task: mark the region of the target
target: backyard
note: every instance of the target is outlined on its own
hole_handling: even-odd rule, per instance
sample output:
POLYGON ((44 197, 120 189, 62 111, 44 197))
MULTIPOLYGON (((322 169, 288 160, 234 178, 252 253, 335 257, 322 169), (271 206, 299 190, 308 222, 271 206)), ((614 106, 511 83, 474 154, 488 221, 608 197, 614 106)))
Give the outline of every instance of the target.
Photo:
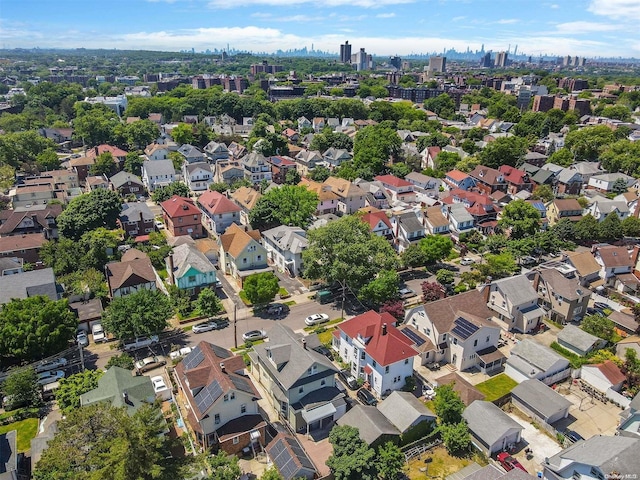
POLYGON ((487 460, 477 454, 473 454, 468 457, 456 457, 449 454, 443 446, 439 446, 409 461, 406 473, 410 479, 424 479, 428 478, 435 479, 443 479, 467 466, 474 461, 483 466, 487 465, 487 460), (432 458, 430 462, 424 461, 428 458, 432 458))
POLYGON ((19 452, 24 452, 30 449, 30 443, 37 433, 39 422, 38 417, 33 418, 28 418, 12 423, 5 425, 0 425, 0 434, 4 434, 13 430, 17 430, 17 448, 19 452))
POLYGON ((491 402, 501 398, 511 392, 511 391, 518 383, 505 374, 502 373, 484 382, 475 385, 475 388, 485 395, 485 400, 491 402))

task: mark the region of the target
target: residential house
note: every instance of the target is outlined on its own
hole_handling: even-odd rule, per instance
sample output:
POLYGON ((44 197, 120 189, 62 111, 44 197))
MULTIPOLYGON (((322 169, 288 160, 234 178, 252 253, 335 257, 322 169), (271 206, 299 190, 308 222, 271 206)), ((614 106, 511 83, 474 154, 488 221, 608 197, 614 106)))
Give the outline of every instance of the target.
POLYGON ((10 190, 9 196, 14 210, 22 207, 28 208, 34 205, 46 205, 55 199, 57 199, 56 191, 52 185, 47 183, 48 184, 34 185, 18 185, 10 190))
POLYGON ((198 445, 202 448, 222 451, 229 455, 238 454, 255 443, 258 451, 266 442, 266 423, 261 417, 258 404, 260 396, 247 373, 243 358, 233 354, 226 349, 202 340, 175 368, 175 377, 187 406, 186 421, 194 432, 198 445))
POLYGON ((360 187, 347 180, 331 176, 324 183, 324 185, 328 186, 338 197, 336 212, 339 214, 351 214, 365 206, 366 194, 360 187))
POLYGON ((77 174, 79 182, 84 182, 89 174, 89 170, 91 166, 95 164, 95 158, 83 157, 74 158, 69 161, 69 167, 77 174))
POLYGON ((70 144, 73 140, 73 128, 39 128, 38 131, 39 134, 44 137, 52 140, 58 144, 63 144, 67 143, 70 144))
POLYGON ((149 145, 145 148, 144 152, 146 159, 150 161, 165 160, 169 159, 168 155, 170 151, 169 147, 161 144, 154 143, 149 145))
POLYGON ((208 230, 216 235, 222 234, 230 225, 241 223, 241 216, 242 208, 224 195, 216 191, 212 191, 208 190, 199 197, 197 203, 203 214, 204 225, 208 230))
POLYGON ((89 193, 92 191, 99 189, 109 189, 109 182, 105 176, 90 176, 86 178, 85 188, 85 192, 89 193))
POLYGON ((292 277, 299 276, 303 268, 302 253, 308 246, 308 241, 306 237, 306 232, 301 228, 282 225, 262 232, 263 244, 267 253, 267 258, 270 264, 275 265, 280 272, 285 272, 292 277))
POLYGON ((15 257, 2 257, 0 260, 0 276, 5 276, 18 274, 23 272, 24 263, 23 259, 15 257))
POLYGON ((93 325, 101 322, 104 310, 102 304, 102 300, 98 297, 88 300, 90 293, 86 292, 82 299, 78 301, 69 303, 69 309, 76 315, 78 322, 78 327, 88 332, 90 332, 93 325))
POLYGON ((24 262, 32 264, 41 265, 39 254, 40 250, 47 240, 43 234, 37 233, 25 234, 0 237, 0 258, 5 257, 14 257, 21 258, 24 262))
POLYGON ((454 204, 463 204, 469 213, 474 219, 474 224, 479 226, 484 222, 496 220, 499 211, 494 202, 489 196, 472 191, 467 191, 460 189, 453 189, 448 196, 442 199, 443 204, 447 205, 454 204))
POLYGON ((79 187, 79 181, 78 174, 74 171, 70 169, 60 169, 56 170, 53 170, 42 172, 38 175, 33 177, 28 177, 23 180, 25 185, 51 184, 56 191, 68 192, 71 189, 79 187))
POLYGON ((414 191, 414 184, 390 174, 385 175, 381 175, 374 177, 375 180, 381 182, 384 187, 391 193, 392 197, 395 202, 414 203, 416 202, 416 194, 414 191))
POLYGON ((439 206, 424 208, 424 218, 426 233, 431 235, 444 234, 449 233, 449 221, 442 213, 442 208, 439 206))
POLYGON ((594 351, 606 347, 606 341, 585 331, 578 327, 573 325, 567 325, 557 333, 557 343, 574 354, 580 356, 585 356, 594 351))
POLYGON ((618 426, 616 435, 634 438, 640 438, 640 393, 635 395, 629 404, 629 406, 620 414, 621 418, 620 424, 618 426))
POLYGON ((141 406, 151 404, 155 401, 155 395, 151 380, 149 376, 136 376, 132 375, 131 371, 117 366, 112 366, 98 379, 98 386, 94 389, 80 395, 80 406, 86 406, 105 402, 114 407, 120 408, 124 408, 129 416, 132 416, 141 406))
POLYGON ((246 151, 247 151, 245 146, 235 142, 231 142, 227 147, 229 151, 230 157, 230 158, 235 159, 239 159, 243 157, 246 153, 246 151))
POLYGON ((148 235, 155 230, 154 222, 155 218, 147 204, 142 202, 131 202, 123 204, 121 212, 117 220, 118 227, 125 231, 125 236, 133 238, 148 235))
POLYGON ((607 360, 602 363, 583 365, 580 370, 580 379, 602 393, 606 393, 609 391, 619 392, 626 380, 626 376, 622 372, 618 366, 612 360, 607 360))
POLYGON ((62 205, 56 204, 50 205, 39 205, 26 208, 20 208, 13 210, 6 210, 0 211, 0 237, 13 236, 20 236, 28 234, 40 234, 46 239, 54 239, 58 238, 58 232, 56 220, 62 211, 62 205))
POLYGON ((188 144, 184 144, 176 151, 184 157, 186 163, 201 163, 207 160, 202 152, 196 147, 192 145, 188 144))
POLYGON ((511 445, 515 445, 521 441, 524 428, 494 404, 490 402, 476 400, 464 410, 462 415, 468 426, 472 438, 472 442, 480 451, 489 456, 498 452, 508 450, 511 445))
POLYGON ((202 214, 192 199, 180 197, 176 195, 161 203, 163 214, 163 220, 168 232, 173 236, 188 235, 195 239, 206 237, 201 221, 202 214))
POLYGON ((315 466, 299 442, 297 438, 281 431, 272 440, 266 448, 266 453, 279 473, 283 480, 312 480, 318 476, 315 466))
POLYGON ((312 127, 315 133, 321 133, 325 126, 325 119, 322 117, 314 117, 312 121, 312 127))
POLYGON ((115 162, 121 166, 123 165, 126 158, 127 152, 117 147, 105 144, 102 144, 89 149, 86 152, 86 157, 95 159, 98 156, 105 153, 109 153, 113 158, 115 162))
POLYGON ((422 223, 422 212, 408 211, 396 214, 393 214, 390 219, 396 249, 401 253, 406 250, 409 246, 418 242, 425 237, 425 228, 422 223))
POLYGON ((352 160, 352 155, 346 150, 342 149, 338 149, 331 147, 323 153, 323 160, 329 164, 330 168, 335 168, 340 166, 343 162, 347 162, 352 160))
POLYGON ((504 175, 504 179, 507 184, 507 193, 515 195, 517 193, 524 190, 524 191, 533 192, 533 184, 527 172, 508 165, 503 165, 499 167, 499 172, 504 175))
POLYGON ((534 151, 532 152, 527 152, 524 157, 525 162, 535 166, 540 167, 545 164, 548 159, 548 156, 534 151))
POLYGON ((133 174, 123 171, 121 171, 109 178, 111 189, 117 192, 122 196, 125 197, 129 195, 134 195, 139 196, 145 193, 144 183, 141 178, 133 174))
POLYGON ((215 267, 203 253, 199 251, 195 245, 185 243, 174 247, 172 253, 166 258, 167 270, 171 284, 175 285, 181 290, 187 291, 191 297, 197 296, 203 289, 215 287, 217 281, 215 267))
MULTIPOLYGON (((617 333, 624 337, 632 336, 636 334, 636 332, 640 332, 640 325, 635 319, 633 315, 624 311, 613 311, 607 317, 614 322, 617 333)), ((617 347, 618 347, 627 339, 625 338, 619 341, 617 347)), ((620 358, 624 357, 624 351, 623 353, 620 358)), ((638 353, 640 353, 639 349, 638 353)))
POLYGON ((536 379, 530 379, 522 382, 515 387, 511 392, 511 400, 513 405, 535 421, 545 423, 550 425, 560 420, 568 417, 570 408, 573 404, 562 395, 542 382, 536 379))
POLYGON ((297 119, 298 126, 298 130, 301 131, 307 128, 311 128, 312 124, 311 123, 306 117, 303 116, 297 119))
POLYGON ((635 178, 620 172, 614 173, 604 173, 599 175, 595 175, 588 179, 587 189, 594 189, 601 193, 606 193, 613 192, 613 186, 617 180, 621 179, 625 182, 627 187, 633 186, 637 181, 635 178))
POLYGON ((142 180, 144 185, 150 193, 154 192, 157 188, 166 186, 175 181, 176 181, 176 173, 172 160, 157 160, 153 161, 149 160, 144 162, 142 168, 142 180))
POLYGON ((208 159, 211 163, 216 163, 220 160, 228 160, 230 156, 229 150, 224 143, 220 142, 210 141, 204 148, 204 152, 208 159))
POLYGON ((189 163, 185 162, 182 166, 182 173, 184 180, 191 191, 196 192, 204 191, 208 189, 210 184, 213 183, 213 173, 210 164, 203 162, 189 163))
POLYGON ((304 186, 309 190, 315 193, 318 197, 318 206, 315 213, 318 216, 337 213, 338 209, 338 205, 342 198, 333 192, 331 185, 324 183, 320 183, 304 178, 303 178, 299 185, 304 186))
POLYGON ((571 369, 568 360, 560 355, 550 348, 535 341, 527 338, 518 342, 512 349, 511 355, 507 360, 505 367, 505 373, 510 377, 520 383, 528 379, 537 379, 548 385, 557 383, 569 377, 571 369))
POLYGON ((591 294, 589 290, 581 285, 575 275, 575 269, 563 267, 544 268, 527 275, 533 284, 532 288, 538 293, 540 306, 544 309, 551 320, 561 324, 566 324, 582 318, 586 312, 591 294))
POLYGON ((455 189, 468 190, 475 187, 476 183, 474 178, 467 174, 458 170, 453 169, 445 174, 444 182, 449 189, 455 189))
POLYGON ((467 210, 463 203, 455 203, 450 205, 444 205, 441 209, 443 215, 449 222, 449 230, 453 239, 457 241, 462 233, 467 233, 474 229, 475 219, 467 210))
POLYGON ((282 135, 286 137, 289 142, 295 143, 299 140, 300 136, 299 133, 291 128, 285 128, 287 129, 283 130, 282 135))
POLYGON ((630 211, 626 201, 624 200, 612 200, 598 195, 598 196, 591 198, 589 206, 585 210, 585 214, 590 214, 599 221, 602 222, 610 213, 614 213, 618 216, 620 220, 623 220, 630 215, 630 211))
POLYGON ((281 185, 285 183, 287 174, 290 171, 296 171, 297 165, 293 158, 286 156, 272 156, 267 159, 267 161, 271 166, 272 179, 275 184, 281 185))
POLYGON ((4 275, 0 276, 0 305, 8 303, 13 299, 25 299, 31 297, 40 295, 45 296, 54 301, 58 300, 60 297, 56 283, 56 279, 52 268, 38 269, 40 270, 23 271, 9 275, 4 275))
POLYGON ((433 169, 437 169, 437 164, 436 159, 438 155, 441 151, 441 148, 437 146, 431 146, 426 148, 420 153, 421 159, 421 166, 423 170, 429 168, 433 169))
POLYGON ((250 225, 249 219, 249 215, 251 211, 255 206, 258 200, 261 198, 262 194, 254 188, 244 186, 239 188, 230 194, 230 199, 234 201, 241 209, 240 214, 240 223, 244 225, 250 225))
POLYGON ((301 150, 295 157, 298 173, 303 177, 308 175, 319 163, 323 161, 323 158, 319 151, 311 150, 301 150))
POLYGON ((120 262, 110 262, 105 267, 105 272, 109 289, 110 298, 116 298, 125 296, 139 291, 144 289, 153 291, 157 289, 157 277, 148 255, 136 249, 130 249, 123 254, 120 262))
POLYGON ((241 163, 244 169, 244 178, 248 180, 253 184, 257 184, 263 181, 271 182, 272 178, 272 174, 270 165, 265 157, 261 154, 257 152, 253 152, 241 158, 241 163))
POLYGON ((465 480, 531 480, 536 477, 522 470, 515 468, 505 473, 505 469, 498 467, 495 463, 491 463, 483 467, 473 461, 472 463, 455 473, 456 479, 465 480))
POLYGON ((633 212, 634 216, 637 211, 640 204, 640 199, 638 190, 630 190, 614 197, 613 200, 617 202, 624 202, 626 205, 629 212, 633 212))
POLYGON ((525 274, 521 274, 495 281, 488 285, 481 287, 488 307, 496 313, 499 319, 506 323, 507 330, 515 330, 526 334, 537 328, 545 313, 538 305, 538 294, 525 274))
POLYGON ((389 208, 393 199, 391 194, 383 185, 381 181, 366 181, 361 179, 357 179, 353 182, 366 193, 366 200, 365 202, 366 206, 378 209, 385 210, 389 208))
POLYGON ((594 257, 596 261, 600 266, 599 277, 607 284, 613 286, 617 275, 631 273, 635 263, 633 256, 632 257, 633 250, 629 250, 624 246, 612 246, 609 245, 596 247, 594 257))
POLYGON ((366 385, 377 397, 381 397, 386 392, 401 389, 405 384, 406 378, 413 375, 413 358, 419 354, 412 346, 413 342, 395 327, 396 320, 388 313, 380 313, 369 311, 341 323, 334 334, 332 346, 338 353, 342 361, 350 365, 350 371, 355 377, 364 379, 366 385))
POLYGON ((25 463, 24 453, 18 453, 17 443, 18 433, 17 429, 12 429, 0 434, 0 463, 0 480, 16 480, 29 477, 25 468, 25 463))
POLYGON ((409 182, 419 189, 420 189, 428 193, 436 194, 439 190, 442 184, 441 180, 423 174, 419 172, 411 172, 404 178, 409 182))
POLYGON ((633 477, 640 469, 640 457, 637 452, 640 447, 640 439, 623 436, 609 436, 595 435, 586 440, 577 442, 553 456, 545 459, 543 464, 542 479, 547 480, 599 480, 607 478, 626 478, 633 477))
POLYGON ((399 431, 385 415, 375 406, 370 406, 357 404, 336 422, 338 426, 350 426, 358 429, 359 438, 368 445, 375 448, 388 442, 399 443, 399 431))
POLYGON ((236 181, 244 179, 245 171, 243 166, 240 161, 232 160, 219 160, 215 166, 215 173, 214 180, 218 183, 224 183, 231 186, 236 181))
POLYGON ((563 261, 569 266, 574 268, 580 285, 587 287, 590 285, 596 287, 598 281, 601 282, 599 275, 601 266, 595 259, 591 252, 585 251, 587 252, 563 252, 563 261))
POLYGON ((272 270, 268 267, 267 258, 267 251, 261 243, 261 236, 258 230, 247 230, 233 222, 218 239, 218 243, 220 248, 219 258, 220 270, 225 274, 230 275, 240 283, 242 283, 245 277, 252 274, 272 270))
POLYGON ((547 207, 542 200, 537 200, 527 199, 526 202, 530 204, 539 212, 540 216, 540 229, 547 230, 549 222, 547 218, 547 207))
POLYGON ((555 176, 555 185, 554 192, 557 195, 579 195, 583 187, 585 181, 585 177, 577 171, 571 168, 562 168, 555 176))
POLYGON ((475 181, 475 185, 479 190, 482 193, 489 195, 496 191, 507 192, 508 185, 505 180, 505 175, 498 170, 480 165, 477 165, 468 175, 475 181))
POLYGON ((326 126, 330 127, 334 132, 337 127, 341 126, 341 124, 339 119, 335 117, 329 117, 326 122, 326 126))
POLYGON ((370 211, 364 214, 361 219, 370 226, 371 232, 379 236, 389 239, 393 239, 393 228, 387 213, 383 211, 377 210, 370 211))
POLYGON ((279 414, 281 419, 297 432, 307 432, 327 427, 346 413, 346 404, 344 396, 336 386, 335 376, 337 369, 334 364, 323 355, 313 349, 320 344, 316 335, 303 336, 294 332, 289 327, 276 323, 268 332, 269 342, 255 345, 253 351, 249 353, 252 367, 251 374, 265 389, 269 394, 268 400, 279 414))
POLYGON ((583 210, 577 199, 555 199, 547 205, 547 217, 550 225, 553 225, 564 219, 567 219, 573 222, 577 222, 582 218, 583 210))
POLYGON ((500 336, 500 327, 491 320, 493 313, 486 305, 483 294, 475 289, 458 295, 427 303, 409 310, 405 314, 405 325, 401 332, 413 341, 416 348, 421 349, 420 356, 422 365, 436 362, 450 363, 459 370, 465 370, 476 367, 485 372, 490 372, 500 367, 504 361, 504 356, 496 349, 500 336))

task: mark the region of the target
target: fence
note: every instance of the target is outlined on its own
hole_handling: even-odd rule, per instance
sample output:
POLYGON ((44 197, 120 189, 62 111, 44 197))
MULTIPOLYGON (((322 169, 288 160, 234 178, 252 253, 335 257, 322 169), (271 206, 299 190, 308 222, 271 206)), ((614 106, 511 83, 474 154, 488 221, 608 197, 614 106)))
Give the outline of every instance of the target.
POLYGON ((622 409, 626 409, 630 405, 631 401, 630 399, 613 390, 610 388, 606 391, 605 395, 607 399, 622 409))

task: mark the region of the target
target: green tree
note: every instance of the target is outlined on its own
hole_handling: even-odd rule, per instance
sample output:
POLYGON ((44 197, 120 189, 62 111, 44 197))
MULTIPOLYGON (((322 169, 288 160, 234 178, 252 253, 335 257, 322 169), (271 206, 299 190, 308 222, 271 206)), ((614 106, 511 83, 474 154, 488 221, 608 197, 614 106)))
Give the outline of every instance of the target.
POLYGON ((491 277, 495 279, 503 278, 511 275, 519 271, 520 269, 511 253, 507 252, 496 254, 490 254, 485 256, 485 263, 479 264, 475 264, 474 268, 481 274, 483 278, 491 277))
MULTIPOLYGON (((629 175, 636 176, 640 174, 640 145, 636 142, 632 142, 625 138, 617 141, 603 148, 601 155, 599 157, 603 168, 610 172, 621 172, 629 175)), ((626 182, 623 189, 622 191, 626 191, 626 182)))
POLYGON ((148 119, 142 119, 125 126, 125 134, 128 147, 134 150, 141 150, 154 141, 158 137, 159 133, 157 125, 148 119))
POLYGON ((137 151, 132 152, 128 152, 125 159, 123 166, 123 170, 127 172, 135 175, 140 176, 143 163, 143 157, 141 157, 137 151))
POLYGON ((284 480, 275 467, 274 468, 273 466, 263 471, 265 472, 260 476, 260 480, 284 480))
POLYGON ((305 186, 291 185, 285 185, 271 189, 259 198, 254 207, 249 214, 249 222, 254 229, 265 230, 280 225, 298 226, 302 228, 307 226, 318 206, 318 197, 316 193, 309 190, 305 186))
POLYGON ((581 328, 586 332, 608 341, 610 341, 615 331, 615 323, 603 315, 594 314, 596 315, 589 315, 585 316, 581 324, 581 328))
POLYGON ((6 407, 14 408, 21 407, 39 407, 42 403, 40 392, 41 390, 40 386, 37 382, 38 376, 33 368, 27 368, 10 370, 6 379, 1 386, 2 392, 10 401, 6 407))
POLYGON ((195 302, 196 307, 202 316, 214 316, 225 310, 221 301, 214 291, 210 288, 205 288, 200 291, 195 302))
POLYGON ((296 169, 290 169, 287 173, 285 177, 285 181, 284 183, 288 185, 297 185, 299 184, 301 180, 301 176, 296 169))
POLYGON ((144 335, 154 334, 163 330, 172 314, 172 308, 169 300, 161 291, 144 289, 126 296, 114 298, 110 304, 103 313, 102 317, 104 329, 113 334, 116 338, 123 339, 144 335))
POLYGON ((376 464, 376 452, 365 444, 360 438, 358 429, 350 426, 334 426, 329 435, 329 441, 333 446, 333 452, 326 462, 336 480, 376 480, 378 475, 376 464))
POLYGON ((103 371, 99 370, 85 370, 62 379, 59 383, 60 385, 55 394, 58 405, 64 414, 68 414, 80 407, 80 396, 89 391, 97 388, 99 378, 103 375, 103 371))
POLYGON ((406 268, 414 268, 421 267, 427 264, 429 258, 423 249, 419 245, 415 244, 411 244, 408 248, 403 251, 400 257, 400 261, 402 265, 406 268))
POLYGON ((309 247, 302 254, 305 267, 305 277, 311 279, 322 279, 329 283, 339 282, 356 292, 375 277, 377 273, 383 270, 391 270, 397 267, 397 256, 388 242, 383 238, 372 233, 368 225, 364 223, 356 216, 345 216, 322 227, 308 232, 309 247))
POLYGON ((390 173, 396 176, 396 177, 404 179, 405 177, 413 171, 410 166, 405 163, 401 162, 397 162, 390 166, 390 173))
POLYGON ((521 163, 527 150, 527 140, 517 136, 511 137, 501 137, 489 143, 479 154, 480 164, 496 169, 503 165, 509 165, 515 167, 521 163))
POLYGON ((77 321, 74 315, 69 309, 67 300, 54 301, 45 296, 35 296, 23 299, 13 299, 0 308, 0 349, 1 355, 19 361, 31 361, 57 353, 68 347, 68 342, 72 339, 77 327, 77 321))
POLYGON ((611 189, 612 193, 616 194, 620 194, 625 192, 628 190, 627 181, 623 178, 617 178, 613 183, 611 189))
POLYGON ((462 413, 465 407, 457 392, 453 390, 452 385, 448 384, 435 387, 436 395, 433 402, 435 412, 438 417, 438 421, 440 425, 454 425, 460 423, 462 420, 462 413))
POLYGON ((109 360, 104 368, 107 370, 112 367, 116 366, 122 368, 126 370, 133 370, 134 366, 134 359, 129 354, 125 353, 120 353, 122 354, 115 355, 109 358, 109 360))
POLYGON ((31 166, 37 159, 38 155, 47 150, 51 149, 55 150, 57 145, 50 139, 46 139, 33 130, 23 132, 7 133, 0 136, 0 166, 5 165, 27 171, 31 170, 31 166))
POLYGON ((612 212, 607 215, 603 221, 599 223, 598 228, 598 238, 601 240, 607 240, 609 241, 618 240, 622 238, 624 234, 622 223, 616 212, 612 212))
POLYGON ((307 178, 314 181, 321 183, 328 179, 331 174, 330 170, 326 167, 321 165, 316 167, 307 174, 307 178))
POLYGON ((37 155, 36 160, 36 165, 39 172, 54 170, 59 169, 60 165, 60 160, 54 149, 49 148, 37 155))
POLYGON ((631 216, 624 219, 621 224, 624 236, 635 237, 640 237, 640 218, 635 217, 631 216))
POLYGON ((178 145, 188 144, 192 144, 194 141, 193 129, 192 125, 184 123, 180 123, 175 127, 171 130, 171 136, 178 145))
POLYGON ((599 238, 600 231, 598 222, 591 214, 587 214, 582 217, 579 221, 574 224, 574 228, 575 240, 578 242, 588 242, 599 238))
POLYGON ((437 170, 439 170, 445 173, 455 169, 456 165, 461 161, 461 157, 456 153, 444 151, 441 151, 436 157, 435 161, 437 170))
POLYGON ((242 473, 237 456, 230 456, 221 450, 215 455, 208 457, 208 461, 212 474, 208 478, 211 480, 235 480, 239 479, 242 473))
POLYGON ((73 122, 74 128, 74 137, 89 147, 107 143, 110 143, 113 138, 116 127, 121 124, 119 118, 115 112, 102 104, 91 105, 82 103, 77 103, 75 108, 76 112, 76 117, 73 122))
POLYGON ((244 290, 247 297, 252 304, 258 306, 266 304, 274 300, 275 296, 279 290, 278 278, 272 272, 265 272, 251 275, 246 278, 243 284, 244 290))
POLYGON ((229 188, 229 185, 223 182, 214 182, 216 183, 211 183, 209 186, 209 190, 214 191, 218 191, 216 192, 222 193, 226 192, 229 188))
POLYGON ((448 256, 453 248, 453 243, 449 237, 438 235, 428 235, 419 241, 419 246, 426 256, 427 264, 433 264, 442 260, 448 256))
POLYGON ((107 177, 110 176, 116 167, 113 156, 110 152, 105 152, 95 157, 95 163, 90 167, 90 171, 91 175, 99 176, 106 175, 107 177))
MULTIPOLYGON (((15 181, 15 168, 9 165, 3 165, 0 161, 0 194, 7 191, 14 185, 15 181)), ((9 197, 4 197, 2 198, 7 198, 7 203, 9 203, 9 197)), ((4 209, 6 207, 0 207, 0 209, 4 209)), ((2 203, 5 204, 4 200, 2 203)))
POLYGON ((358 297, 360 301, 372 304, 376 307, 389 300, 397 298, 398 294, 399 276, 395 270, 384 270, 379 272, 374 279, 362 287, 358 294, 358 297))
POLYGON ((569 167, 574 161, 574 156, 572 152, 567 148, 562 148, 552 153, 548 160, 548 163, 552 163, 564 167, 569 167))
POLYGON ((354 154, 353 165, 356 171, 368 169, 375 175, 383 171, 384 167, 388 162, 390 157, 396 157, 400 151, 400 147, 402 143, 400 138, 394 129, 378 125, 373 126, 368 126, 358 131, 355 138, 353 150, 354 154))
POLYGON ((89 268, 85 270, 78 270, 64 276, 59 277, 60 283, 65 286, 65 291, 70 294, 83 296, 88 294, 88 298, 98 297, 99 298, 106 298, 108 295, 108 287, 104 276, 102 272, 94 268, 89 268))
POLYGON ((378 452, 377 467, 379 475, 379 478, 386 480, 396 480, 400 478, 405 465, 405 457, 404 455, 398 446, 391 442, 387 442, 378 448, 378 452))
POLYGON ((602 150, 608 145, 614 142, 614 135, 612 130, 608 127, 600 124, 599 126, 587 127, 571 131, 566 135, 565 142, 565 147, 570 150, 576 160, 596 161, 602 150))
POLYGON ((544 185, 538 185, 534 190, 531 198, 535 200, 539 199, 545 202, 551 202, 555 197, 554 193, 550 185, 542 184, 544 185))
POLYGON ((502 216, 498 223, 501 228, 510 230, 509 239, 520 239, 534 235, 540 229, 540 212, 530 203, 519 199, 510 202, 506 205, 502 213, 502 216))
POLYGON ((447 269, 439 269, 436 273, 436 281, 442 285, 450 285, 454 283, 454 281, 455 277, 453 272, 447 269))
POLYGON ((163 202, 176 195, 187 198, 191 195, 188 187, 186 184, 179 182, 173 182, 168 185, 158 188, 154 191, 151 197, 154 202, 158 204, 163 202))
POLYGON ((62 213, 57 217, 57 224, 61 234, 65 237, 75 240, 77 240, 85 233, 98 227, 115 228, 117 219, 121 210, 121 202, 117 193, 106 189, 97 189, 87 194, 81 195, 73 199, 62 213))
POLYGON ((459 456, 469 451, 471 444, 471 439, 468 427, 465 421, 463 420, 457 423, 441 425, 439 428, 445 447, 450 454, 459 456))

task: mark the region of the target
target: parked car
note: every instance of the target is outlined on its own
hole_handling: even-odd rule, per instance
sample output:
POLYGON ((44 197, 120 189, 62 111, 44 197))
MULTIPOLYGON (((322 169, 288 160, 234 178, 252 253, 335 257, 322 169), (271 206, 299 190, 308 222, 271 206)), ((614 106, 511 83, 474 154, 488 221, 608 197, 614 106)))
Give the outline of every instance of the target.
POLYGON ((461 258, 460 265, 465 266, 471 265, 475 263, 475 262, 472 258, 468 257, 461 258))
POLYGON ((151 356, 135 362, 135 366, 137 373, 141 374, 147 371, 166 365, 166 359, 162 356, 151 356))
POLYGON ((425 382, 422 386, 422 396, 430 400, 436 396, 436 393, 432 386, 425 382))
POLYGON ((135 350, 155 344, 159 341, 158 335, 152 335, 148 337, 137 337, 133 339, 126 340, 123 345, 123 349, 126 351, 131 351, 135 350))
POLYGON ((364 388, 360 388, 362 389, 358 390, 357 395, 358 399, 365 405, 372 406, 376 406, 378 402, 374 395, 370 392, 364 388))
POLYGON ((532 265, 536 263, 536 259, 534 257, 528 256, 526 256, 521 259, 522 266, 523 265, 532 265))
POLYGON ((87 334, 84 330, 78 330, 76 336, 76 342, 79 346, 83 348, 88 346, 89 344, 89 340, 87 334))
POLYGON ((400 293, 401 298, 408 298, 416 295, 414 290, 407 288, 403 288, 399 290, 399 295, 400 293))
POLYGON ((223 285, 221 281, 220 280, 216 280, 215 285, 216 288, 223 288, 223 285))
POLYGON ((497 459, 506 471, 510 471, 516 468, 528 473, 526 469, 522 466, 518 460, 514 458, 506 452, 502 452, 497 455, 497 459))
POLYGON ((161 230, 165 228, 164 223, 161 221, 157 220, 153 222, 155 226, 158 230, 161 230))
POLYGON ((267 315, 275 316, 279 316, 286 312, 285 307, 285 306, 281 304, 273 304, 268 306, 266 310, 267 315))
POLYGON ((173 351, 169 353, 170 359, 174 360, 182 357, 185 356, 190 353, 193 349, 192 347, 188 346, 187 347, 183 347, 178 350, 173 351))
POLYGON ((594 306, 595 309, 605 311, 603 310, 607 309, 611 310, 611 308, 607 303, 601 302, 594 302, 593 306, 594 306))
POLYGON ((38 374, 38 378, 37 383, 41 385, 46 385, 51 383, 56 382, 66 377, 64 371, 58 370, 56 371, 49 371, 38 374))
POLYGON ((318 313, 320 314, 314 314, 309 316, 305 318, 305 323, 306 325, 311 326, 323 323, 329 321, 329 317, 328 315, 323 313, 318 313))
POLYGON ((105 342, 107 339, 103 328, 101 324, 102 323, 97 323, 92 326, 92 331, 93 339, 94 343, 105 342))
POLYGON ((314 348, 314 351, 318 352, 326 357, 331 360, 333 359, 333 354, 331 350, 323 345, 317 346, 319 347, 314 348))
POLYGON ((154 389, 154 392, 157 393, 160 391, 167 389, 167 386, 162 376, 153 376, 155 377, 151 377, 151 382, 154 389))
POLYGON ((246 342, 249 341, 253 341, 265 339, 267 338, 267 334, 266 331, 262 330, 253 330, 246 332, 242 335, 242 339, 246 342))
POLYGON ((566 429, 563 434, 567 438, 572 442, 574 443, 584 439, 581 435, 574 431, 569 429, 566 429))
POLYGON ((351 374, 349 370, 343 369, 338 372, 339 378, 348 388, 352 390, 356 390, 358 386, 357 379, 351 374))
POLYGON ((36 366, 35 369, 36 373, 41 373, 52 370, 60 369, 66 367, 68 363, 67 359, 63 357, 57 359, 42 363, 36 366))
POLYGON ((197 324, 192 327, 192 332, 196 334, 214 330, 218 328, 218 324, 214 321, 208 320, 204 322, 202 322, 197 324))

